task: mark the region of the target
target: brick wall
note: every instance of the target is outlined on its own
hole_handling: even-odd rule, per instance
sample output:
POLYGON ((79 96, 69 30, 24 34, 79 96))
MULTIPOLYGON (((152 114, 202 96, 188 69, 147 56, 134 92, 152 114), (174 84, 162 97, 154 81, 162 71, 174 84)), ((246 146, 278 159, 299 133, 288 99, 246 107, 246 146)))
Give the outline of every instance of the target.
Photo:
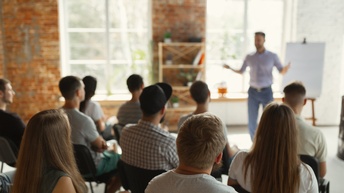
MULTIPOLYGON (((51 108, 55 108, 60 106, 58 99, 59 95, 58 84, 60 77, 59 33, 58 28, 58 9, 57 0, 48 0, 44 1, 36 0, 2 0, 0 2, 1 14, 0 18, 2 29, 0 26, 0 53, 1 69, 0 76, 4 76, 10 80, 16 92, 14 103, 9 106, 10 111, 17 112, 26 122, 34 114, 41 110, 51 108), (3 51, 6 55, 2 55, 3 51)), ((173 41, 188 41, 188 37, 205 37, 206 0, 152 0, 152 28, 154 51, 154 77, 157 77, 158 68, 157 51, 157 43, 163 40, 163 36, 166 31, 171 31, 173 41)), ((103 107, 108 114, 112 114, 108 107, 103 107)))
POLYGON ((3 77, 4 75, 4 61, 3 44, 3 37, 2 39, 3 32, 2 34, 3 29, 2 12, 2 0, 0 0, 0 77, 3 77))
POLYGON ((58 28, 58 9, 57 0, 48 0, 44 1, 36 0, 24 0, 10 1, 2 1, 2 42, 3 48, 6 54, 4 57, 4 65, 5 77, 11 81, 16 94, 13 104, 9 107, 11 111, 16 112, 26 121, 34 114, 41 110, 59 107, 58 100, 59 95, 58 84, 60 77, 59 33, 58 28))
POLYGON ((190 37, 200 37, 205 38, 205 32, 206 24, 205 26, 206 12, 206 0, 152 0, 152 26, 153 48, 153 64, 155 81, 157 81, 158 73, 158 42, 162 42, 166 32, 171 32, 171 37, 173 42, 187 42, 190 37))

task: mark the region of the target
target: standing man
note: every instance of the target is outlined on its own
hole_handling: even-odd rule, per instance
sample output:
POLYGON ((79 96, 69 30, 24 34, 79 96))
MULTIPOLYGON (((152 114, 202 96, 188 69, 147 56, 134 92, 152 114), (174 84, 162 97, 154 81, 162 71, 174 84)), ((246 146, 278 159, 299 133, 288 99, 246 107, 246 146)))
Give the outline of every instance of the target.
POLYGON ((286 73, 290 67, 290 63, 283 67, 277 55, 276 54, 265 49, 264 45, 265 41, 265 33, 261 32, 255 32, 255 42, 256 52, 247 55, 242 66, 240 70, 236 70, 225 64, 223 67, 231 70, 235 72, 240 74, 244 73, 247 67, 250 67, 250 87, 248 91, 248 122, 249 132, 252 140, 254 136, 257 125, 257 121, 259 106, 261 103, 264 107, 273 100, 273 95, 272 91, 271 86, 273 82, 272 72, 274 65, 282 75, 286 73))
POLYGON ((0 78, 0 136, 4 137, 11 140, 16 145, 18 150, 19 150, 20 145, 23 133, 24 133, 25 125, 21 118, 16 114, 15 113, 11 113, 6 111, 6 107, 13 102, 13 98, 15 94, 14 90, 12 88, 10 81, 6 79, 0 78))

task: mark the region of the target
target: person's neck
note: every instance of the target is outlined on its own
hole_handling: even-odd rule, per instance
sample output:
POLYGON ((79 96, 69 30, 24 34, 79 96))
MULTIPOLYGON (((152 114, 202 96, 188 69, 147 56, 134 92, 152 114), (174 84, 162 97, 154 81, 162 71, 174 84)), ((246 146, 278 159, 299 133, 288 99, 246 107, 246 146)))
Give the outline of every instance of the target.
POLYGON ((292 107, 292 109, 296 115, 300 116, 302 111, 302 107, 292 107))
POLYGON ((185 164, 180 163, 178 167, 175 170, 174 169, 175 173, 186 175, 191 175, 202 174, 206 174, 210 175, 212 169, 211 167, 206 169, 200 169, 189 166, 183 165, 185 164))
POLYGON ((262 53, 265 51, 265 47, 264 46, 262 47, 257 49, 257 52, 261 54, 262 53))
POLYGON ((140 119, 143 121, 149 122, 157 126, 161 125, 160 124, 161 117, 159 116, 152 116, 150 117, 144 116, 140 119))
POLYGON ((74 99, 75 100, 66 100, 63 106, 63 108, 68 109, 79 109, 80 102, 79 101, 74 99))
POLYGON ((197 104, 196 110, 192 113, 194 114, 199 114, 204 113, 208 111, 208 103, 203 103, 205 104, 197 104))
POLYGON ((132 103, 136 102, 139 102, 140 92, 135 91, 132 93, 132 97, 130 101, 128 102, 134 102, 132 103))
POLYGON ((1 101, 0 105, 0 109, 4 111, 6 111, 6 105, 7 107, 6 103, 2 103, 1 101))

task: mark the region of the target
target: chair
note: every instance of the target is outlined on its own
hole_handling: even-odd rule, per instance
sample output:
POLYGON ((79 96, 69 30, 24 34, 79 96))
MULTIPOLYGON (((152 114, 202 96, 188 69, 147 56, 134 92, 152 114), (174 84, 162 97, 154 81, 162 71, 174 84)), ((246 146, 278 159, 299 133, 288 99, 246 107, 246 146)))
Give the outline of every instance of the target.
POLYGON ((329 193, 330 186, 330 182, 329 181, 325 179, 321 179, 319 176, 319 163, 317 159, 315 157, 307 155, 300 155, 300 157, 301 161, 309 165, 312 169, 313 170, 318 182, 319 188, 319 193, 329 193))
POLYGON ((239 193, 251 193, 249 192, 243 188, 238 184, 236 185, 230 185, 239 193))
POLYGON ((116 171, 116 170, 103 174, 99 176, 96 176, 97 170, 90 151, 86 146, 79 144, 73 144, 74 152, 75 157, 78 168, 85 181, 89 182, 90 188, 91 188, 91 192, 94 193, 93 188, 91 182, 96 182, 97 184, 101 183, 105 183, 105 188, 104 192, 106 193, 108 180, 115 175, 116 171))
POLYGON ((114 124, 112 128, 113 128, 115 134, 115 138, 120 146, 120 138, 122 130, 122 129, 124 126, 120 124, 116 123, 118 124, 114 124))
POLYGON ((163 170, 149 170, 141 168, 136 167, 128 164, 121 160, 119 160, 118 165, 118 169, 123 188, 126 190, 130 190, 131 192, 132 193, 144 193, 145 190, 148 184, 151 180, 152 178, 165 172, 167 171, 163 170))
POLYGON ((227 146, 225 146, 224 150, 223 148, 222 164, 223 164, 222 167, 217 170, 212 171, 211 174, 213 177, 220 181, 222 181, 222 174, 228 175, 228 171, 230 166, 230 158, 228 153, 227 146))
POLYGON ((4 163, 5 163, 11 166, 14 166, 16 162, 17 158, 17 154, 18 150, 17 148, 12 141, 7 139, 3 137, 0 137, 0 161, 2 162, 1 165, 1 169, 0 173, 4 172, 3 171, 3 169, 4 163))

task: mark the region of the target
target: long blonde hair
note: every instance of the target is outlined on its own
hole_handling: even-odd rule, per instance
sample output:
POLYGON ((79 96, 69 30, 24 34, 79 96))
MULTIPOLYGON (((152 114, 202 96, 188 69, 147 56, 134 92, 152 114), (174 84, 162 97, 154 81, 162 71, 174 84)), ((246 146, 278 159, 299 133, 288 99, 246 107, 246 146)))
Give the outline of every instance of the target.
POLYGON ((12 189, 12 193, 20 193, 24 192, 31 193, 35 193, 40 192, 42 178, 44 173, 52 169, 63 171, 70 177, 77 193, 87 192, 87 188, 77 168, 73 152, 73 149, 71 141, 71 130, 66 114, 61 110, 45 110, 34 115, 29 121, 24 133, 17 162, 17 168, 12 189))
POLYGON ((272 103, 266 106, 257 129, 252 148, 248 155, 244 161, 244 175, 246 180, 249 165, 251 169, 251 187, 252 193, 293 193, 298 192, 300 181, 299 166, 301 162, 298 155, 298 132, 296 128, 294 113, 288 106, 282 104, 272 103))

